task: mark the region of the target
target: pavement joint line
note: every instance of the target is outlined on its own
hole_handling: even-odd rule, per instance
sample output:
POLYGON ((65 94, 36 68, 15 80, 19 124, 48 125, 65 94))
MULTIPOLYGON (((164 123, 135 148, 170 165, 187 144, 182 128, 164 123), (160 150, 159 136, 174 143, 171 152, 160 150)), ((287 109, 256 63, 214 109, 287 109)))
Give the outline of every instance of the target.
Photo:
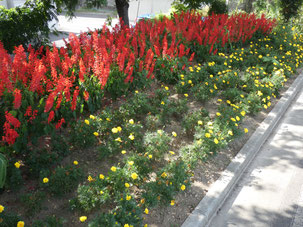
POLYGON ((205 227, 209 225, 212 219, 235 187, 238 181, 244 173, 248 166, 259 152, 264 144, 272 133, 296 97, 299 92, 303 87, 303 73, 301 73, 284 94, 265 119, 255 131, 239 152, 234 158, 220 177, 213 185, 211 185, 207 193, 194 210, 187 218, 181 227, 205 227))

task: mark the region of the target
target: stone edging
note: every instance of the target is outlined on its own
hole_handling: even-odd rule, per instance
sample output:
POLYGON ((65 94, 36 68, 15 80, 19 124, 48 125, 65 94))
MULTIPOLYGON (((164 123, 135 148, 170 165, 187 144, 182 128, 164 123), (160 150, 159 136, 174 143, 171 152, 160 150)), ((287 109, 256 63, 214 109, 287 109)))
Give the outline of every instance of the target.
POLYGON ((277 125, 298 93, 303 87, 303 73, 301 73, 292 84, 265 119, 256 130, 229 165, 216 182, 209 188, 208 192, 193 211, 184 222, 181 227, 198 227, 207 226, 231 192, 248 166, 258 153, 277 125))

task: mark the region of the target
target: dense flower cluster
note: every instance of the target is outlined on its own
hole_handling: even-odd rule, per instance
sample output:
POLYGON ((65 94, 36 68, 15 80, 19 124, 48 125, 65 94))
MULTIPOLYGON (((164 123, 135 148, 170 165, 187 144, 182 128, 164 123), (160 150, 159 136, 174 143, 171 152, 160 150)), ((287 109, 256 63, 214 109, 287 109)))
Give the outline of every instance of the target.
MULTIPOLYGON (((224 47, 227 42, 244 42, 252 37, 256 32, 269 33, 274 26, 274 22, 263 17, 257 19, 255 15, 240 14, 229 17, 225 15, 214 15, 202 20, 200 13, 188 13, 176 15, 170 19, 165 17, 161 20, 140 21, 134 28, 123 29, 118 25, 111 31, 105 26, 99 31, 81 34, 79 38, 71 33, 66 48, 57 48, 54 44, 53 48, 46 48, 43 55, 43 46, 38 52, 29 47, 27 54, 22 46, 15 47, 13 60, 0 43, 0 99, 6 100, 5 111, 17 110, 32 118, 26 121, 31 124, 36 116, 42 116, 41 122, 46 122, 60 128, 65 121, 65 115, 60 112, 64 105, 64 111, 70 109, 70 113, 76 110, 79 105, 90 102, 97 94, 95 88, 91 90, 90 83, 96 78, 99 89, 98 93, 103 94, 105 89, 112 87, 119 90, 121 86, 117 84, 121 79, 128 87, 131 82, 138 87, 142 80, 153 79, 155 73, 158 69, 157 62, 160 58, 169 61, 176 58, 180 59, 185 56, 191 61, 195 53, 190 50, 190 45, 204 45, 215 54, 220 46, 224 47), (60 111, 55 116, 54 111, 60 111), (31 108, 36 109, 31 113, 31 108), (118 76, 113 72, 118 72, 118 76)), ((4 129, 3 141, 13 145, 18 136, 18 126, 12 128, 8 120, 0 127, 4 129)), ((21 119, 17 114, 15 119, 21 119)), ((162 62, 160 67, 164 67, 162 62)), ((172 66, 171 71, 175 70, 172 66)))

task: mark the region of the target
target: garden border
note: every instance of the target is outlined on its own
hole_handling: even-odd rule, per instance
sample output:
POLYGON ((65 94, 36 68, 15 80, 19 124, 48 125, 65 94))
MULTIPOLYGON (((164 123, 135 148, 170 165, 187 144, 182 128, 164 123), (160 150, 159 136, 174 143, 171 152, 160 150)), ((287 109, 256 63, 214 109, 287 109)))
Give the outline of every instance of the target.
POLYGON ((209 188, 208 192, 184 222, 181 227, 198 227, 207 226, 230 194, 231 192, 246 169, 258 153, 263 145, 267 140, 280 121, 282 117, 286 112, 293 101, 303 86, 303 73, 300 73, 296 79, 288 89, 265 119, 256 130, 229 165, 216 182, 209 188))

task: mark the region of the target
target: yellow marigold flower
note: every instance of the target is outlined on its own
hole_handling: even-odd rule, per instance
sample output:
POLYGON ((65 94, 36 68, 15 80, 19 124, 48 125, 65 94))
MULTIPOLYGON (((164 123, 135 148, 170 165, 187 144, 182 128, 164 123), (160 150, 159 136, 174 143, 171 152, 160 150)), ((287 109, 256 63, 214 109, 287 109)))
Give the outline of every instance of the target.
POLYGON ((268 108, 267 105, 264 104, 263 106, 265 110, 266 109, 268 108))
POLYGON ((244 128, 244 132, 247 133, 248 133, 248 129, 246 128, 244 128))
POLYGON ((124 224, 124 227, 130 227, 129 224, 124 224))
POLYGON ((5 209, 4 206, 0 205, 0 212, 1 214, 4 210, 5 209))
POLYGON ((183 192, 186 188, 186 186, 184 185, 183 186, 182 184, 181 189, 183 192))
POLYGON ((161 103, 163 106, 165 104, 163 100, 161 103))
POLYGON ((88 117, 93 120, 95 120, 95 116, 91 115, 88 117))
POLYGON ((118 129, 116 128, 112 128, 112 132, 114 133, 118 133, 118 129))
POLYGON ((241 115, 244 116, 245 116, 246 112, 245 114, 245 111, 241 111, 241 115))
POLYGON ((88 179, 89 183, 90 182, 94 180, 89 174, 88 179))
POLYGON ((105 193, 101 190, 100 193, 101 195, 105 193))
POLYGON ((149 211, 146 207, 144 211, 145 214, 149 214, 149 211))
POLYGON ((99 133, 97 132, 92 133, 97 137, 98 135, 99 137, 99 133))
POLYGON ((136 180, 138 177, 139 176, 135 173, 132 173, 131 176, 133 180, 136 180))
POLYGON ((122 154, 126 154, 126 150, 122 150, 121 152, 122 154))
POLYGON ((86 119, 84 122, 85 122, 85 124, 89 125, 90 124, 89 120, 86 119))
POLYGON ((161 177, 165 178, 167 175, 164 171, 161 175, 161 177))
POLYGON ((128 188, 130 187, 129 183, 125 183, 125 187, 128 188))
POLYGON ((140 92, 138 91, 137 89, 135 92, 136 94, 140 92))
POLYGON ((111 169, 111 171, 116 172, 117 168, 116 170, 116 167, 112 166, 111 169))
POLYGON ((222 99, 219 99, 216 101, 221 102, 222 102, 222 99))
POLYGON ((17 226, 18 227, 24 227, 25 224, 24 221, 18 221, 17 226))
POLYGON ((99 174, 99 178, 102 179, 104 179, 105 178, 103 174, 99 174))
POLYGON ((130 119, 129 122, 130 124, 134 124, 134 120, 132 119, 130 119))
POLYGON ((106 118, 107 121, 111 121, 110 118, 106 118))
POLYGON ((205 85, 208 85, 208 82, 205 82, 205 85))
POLYGON ((181 83, 183 87, 185 83, 182 81, 181 82, 181 83))
POLYGON ((230 100, 227 100, 226 103, 231 104, 230 100))
POLYGON ((175 205, 175 201, 173 200, 171 200, 171 204, 170 202, 171 206, 173 206, 175 205))
POLYGON ((117 129, 120 133, 122 130, 123 129, 119 126, 118 125, 117 129))
POLYGON ((231 120, 235 122, 237 120, 235 118, 231 118, 231 120))
POLYGON ((150 158, 148 159, 152 159, 153 156, 151 154, 147 156, 150 158))
POLYGON ((214 85, 214 89, 218 89, 215 83, 214 85))
POLYGON ((236 120, 239 121, 240 121, 240 119, 237 115, 236 117, 236 120))
POLYGON ((271 106, 271 102, 268 102, 267 105, 269 108, 271 106))
POLYGON ((134 163, 134 161, 129 161, 128 164, 132 166, 134 163))
POLYGON ((21 164, 20 165, 20 161, 19 161, 14 164, 16 168, 20 168, 21 164))
POLYGON ((185 97, 188 97, 188 94, 184 94, 185 97))
POLYGON ((203 125, 203 121, 199 120, 198 123, 198 125, 203 125))
POLYGON ((74 165, 78 165, 78 161, 75 160, 73 163, 74 165))
POLYGON ((258 91, 257 94, 258 96, 262 96, 264 94, 260 91, 258 91))
POLYGON ((157 133, 160 135, 164 134, 163 133, 163 131, 161 130, 157 130, 157 133))
POLYGON ((208 76, 211 78, 213 78, 213 75, 208 76))
POLYGON ((172 155, 176 154, 174 153, 176 152, 170 151, 168 152, 172 155))
POLYGON ((129 195, 128 196, 127 194, 126 199, 128 202, 131 198, 131 196, 129 195))
POLYGON ((229 135, 233 136, 233 133, 230 129, 228 132, 229 135))
POLYGON ((84 222, 88 219, 87 218, 86 216, 82 216, 79 218, 80 222, 84 222))
POLYGON ((122 139, 119 137, 115 139, 115 141, 120 142, 122 142, 122 139))
POLYGON ((173 131, 172 134, 174 137, 177 137, 177 133, 173 131))
POLYGON ((133 134, 130 134, 129 137, 130 140, 134 140, 135 138, 133 134))
POLYGON ((166 85, 165 90, 169 90, 169 89, 166 85))
POLYGON ((188 83, 191 84, 192 84, 192 80, 188 80, 188 83))
POLYGON ((218 144, 219 142, 217 138, 214 139, 215 144, 218 144))
POLYGON ((205 137, 208 138, 212 137, 211 136, 211 134, 209 133, 205 133, 205 137))
POLYGON ((260 55, 257 57, 261 59, 261 58, 264 56, 260 55))
POLYGON ((221 115, 218 111, 216 114, 217 116, 221 116, 221 115))
POLYGON ((43 183, 48 183, 49 181, 49 179, 47 178, 43 178, 43 183))

